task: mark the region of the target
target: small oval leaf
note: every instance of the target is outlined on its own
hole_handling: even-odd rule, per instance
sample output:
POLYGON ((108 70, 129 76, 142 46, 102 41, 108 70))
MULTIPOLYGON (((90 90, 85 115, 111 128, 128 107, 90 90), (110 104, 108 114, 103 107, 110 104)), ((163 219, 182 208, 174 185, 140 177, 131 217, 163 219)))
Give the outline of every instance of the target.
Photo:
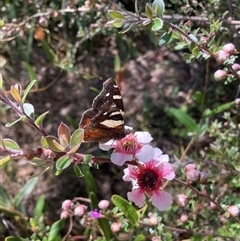
POLYGON ((125 199, 120 196, 116 195, 113 195, 111 199, 114 205, 118 207, 124 214, 129 221, 132 226, 136 226, 137 222, 139 218, 137 213, 134 207, 125 199))
POLYGON ((152 28, 152 31, 157 31, 161 29, 162 29, 163 25, 163 21, 161 19, 157 18, 155 18, 154 21, 152 28))
POLYGON ((61 170, 65 169, 69 166, 71 165, 71 159, 66 155, 65 155, 61 157, 57 160, 56 164, 56 168, 57 170, 61 170))

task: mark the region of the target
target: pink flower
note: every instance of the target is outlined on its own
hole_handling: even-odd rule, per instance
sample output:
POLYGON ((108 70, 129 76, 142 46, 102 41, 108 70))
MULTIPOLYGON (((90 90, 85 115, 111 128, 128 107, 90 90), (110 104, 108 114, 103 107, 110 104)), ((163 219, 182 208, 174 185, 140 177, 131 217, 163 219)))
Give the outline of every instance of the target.
POLYGON ((111 148, 115 148, 115 149, 111 155, 111 161, 115 164, 121 166, 127 161, 137 160, 138 161, 145 163, 152 159, 154 156, 154 148, 151 146, 145 143, 149 143, 152 139, 151 135, 147 132, 134 132, 136 133, 131 133, 122 139, 118 140, 113 143, 108 142, 104 144, 100 144, 100 148, 104 150, 108 150, 111 148))
POLYGON ((164 178, 168 180, 172 180, 175 176, 175 174, 171 164, 165 161, 162 162, 152 159, 146 163, 140 163, 138 166, 128 165, 128 168, 124 169, 125 176, 124 174, 123 180, 128 181, 132 181, 133 186, 133 190, 127 193, 128 199, 133 202, 139 207, 142 207, 145 203, 146 196, 150 197, 152 203, 158 210, 163 211, 167 209, 172 203, 172 198, 170 194, 165 191, 161 190, 161 188, 164 184, 163 179, 164 178))

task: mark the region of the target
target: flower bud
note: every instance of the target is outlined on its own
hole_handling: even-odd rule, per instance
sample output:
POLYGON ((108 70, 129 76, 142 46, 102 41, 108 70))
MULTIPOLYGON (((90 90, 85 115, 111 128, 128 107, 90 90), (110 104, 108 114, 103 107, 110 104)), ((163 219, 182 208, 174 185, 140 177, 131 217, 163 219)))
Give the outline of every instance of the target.
POLYGON ((210 202, 210 208, 212 209, 216 209, 218 207, 214 204, 216 203, 210 202))
POLYGON ((227 75, 227 73, 223 70, 217 70, 214 74, 214 79, 217 81, 221 81, 225 79, 226 79, 227 75))
POLYGON ((186 175, 188 181, 193 182, 197 181, 199 178, 200 174, 198 170, 191 170, 187 172, 186 175))
POLYGON ((102 200, 98 203, 98 207, 101 209, 107 209, 109 207, 110 203, 108 200, 102 200))
POLYGON ((74 203, 70 200, 66 199, 68 200, 65 200, 62 204, 62 209, 65 210, 71 209, 74 205, 74 203))
POLYGON ((180 221, 183 222, 187 222, 188 220, 188 215, 184 214, 182 214, 180 218, 180 221))
POLYGON ((121 223, 117 222, 115 222, 111 224, 111 228, 110 226, 112 232, 115 233, 119 231, 120 231, 121 227, 121 223))
POLYGON ((153 226, 156 226, 158 223, 158 218, 154 215, 152 215, 149 219, 149 224, 153 226))
POLYGON ((236 63, 235 62, 232 66, 232 69, 237 72, 238 71, 240 70, 240 64, 236 63))
POLYGON ((208 181, 208 173, 204 172, 200 172, 200 183, 207 183, 208 181))
POLYGON ((69 215, 68 211, 64 210, 63 210, 60 215, 60 219, 66 219, 70 216, 69 215))
POLYGON ((182 194, 178 194, 180 195, 177 195, 177 202, 180 207, 184 207, 184 206, 188 205, 189 201, 189 200, 186 195, 182 194))
POLYGON ((215 53, 215 58, 218 64, 223 64, 230 56, 231 55, 227 52, 223 50, 220 50, 215 53))
POLYGON ((238 99, 235 99, 235 103, 237 108, 239 108, 240 106, 240 98, 236 98, 238 99))
POLYGON ((239 215, 239 208, 236 206, 232 206, 234 205, 230 206, 227 208, 227 210, 231 216, 235 217, 239 215))
POLYGON ((85 212, 86 208, 85 206, 80 204, 80 205, 77 206, 74 210, 74 215, 78 216, 82 216, 85 212))
POLYGON ((184 169, 186 173, 187 172, 191 170, 196 170, 196 165, 194 164, 187 164, 184 169))
POLYGON ((225 44, 222 48, 222 50, 227 51, 225 52, 229 52, 228 53, 233 55, 237 53, 237 51, 235 47, 232 43, 227 43, 229 44, 225 44))

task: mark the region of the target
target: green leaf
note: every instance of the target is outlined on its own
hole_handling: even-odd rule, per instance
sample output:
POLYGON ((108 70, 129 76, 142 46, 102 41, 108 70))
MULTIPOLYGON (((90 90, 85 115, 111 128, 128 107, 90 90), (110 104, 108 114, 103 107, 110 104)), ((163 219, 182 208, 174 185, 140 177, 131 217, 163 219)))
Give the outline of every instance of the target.
POLYGON ((154 22, 151 29, 153 30, 151 31, 156 31, 160 30, 163 26, 163 22, 160 18, 156 18, 155 17, 154 22))
POLYGON ((36 77, 35 79, 32 80, 28 85, 24 91, 22 99, 22 103, 24 103, 28 94, 31 89, 35 84, 37 81, 36 77))
POLYGON ((18 237, 10 236, 8 237, 7 238, 6 236, 5 241, 27 241, 25 240, 27 239, 18 237))
POLYGON ((69 166, 71 165, 71 158, 70 160, 69 156, 65 155, 61 157, 57 160, 56 164, 56 168, 57 170, 61 170, 65 169, 69 166))
POLYGON ((77 146, 79 147, 83 139, 83 131, 82 129, 78 129, 74 131, 71 137, 70 142, 70 146, 73 148, 77 146))
POLYGON ((20 148, 16 142, 10 139, 4 139, 3 142, 4 146, 12 150, 20 150, 20 148))
POLYGON ((38 178, 39 177, 34 177, 36 178, 29 179, 27 183, 22 187, 18 193, 14 198, 14 206, 17 207, 18 207, 20 203, 21 203, 24 198, 25 197, 30 194, 33 190, 36 184, 37 184, 38 178))
POLYGON ((118 18, 112 21, 111 22, 112 25, 117 28, 121 28, 123 25, 124 20, 120 18, 118 18))
POLYGON ((162 46, 168 43, 171 38, 172 34, 172 30, 171 32, 167 33, 169 32, 164 33, 160 38, 158 43, 160 47, 161 46, 162 46))
POLYGON ((63 152, 65 150, 64 147, 61 146, 58 139, 56 137, 52 136, 48 136, 46 137, 45 138, 46 142, 47 141, 49 147, 54 151, 59 152, 63 152))
POLYGON ((26 115, 32 119, 34 118, 34 106, 32 104, 28 103, 24 103, 23 106, 24 111, 26 115))
POLYGON ((157 16, 162 17, 165 10, 165 5, 163 0, 154 0, 152 4, 152 7, 154 12, 157 16))
POLYGON ((74 171, 76 175, 76 176, 81 177, 85 176, 84 175, 81 170, 77 164, 75 164, 74 167, 74 171))
POLYGON ((125 17, 120 11, 112 10, 107 11, 109 12, 111 18, 115 19, 119 18, 120 19, 125 19, 125 17))
POLYGON ((169 108, 165 110, 167 111, 167 112, 171 114, 181 123, 186 127, 189 132, 196 132, 197 130, 197 124, 193 118, 192 118, 186 113, 181 110, 174 108, 169 108))
POLYGON ((19 119, 6 123, 5 127, 10 127, 22 120, 26 118, 26 116, 21 116, 19 119))
POLYGON ((86 171, 85 175, 84 173, 84 178, 86 182, 89 194, 91 192, 96 193, 96 186, 95 181, 93 177, 89 171, 86 171))
POLYGON ((4 165, 11 160, 11 156, 5 156, 7 157, 3 157, 1 160, 0 158, 0 167, 4 167, 2 166, 4 165))
POLYGON ((38 126, 42 126, 42 123, 45 117, 49 112, 50 111, 47 111, 45 112, 38 117, 37 118, 34 123, 38 126))
POLYGON ((234 108, 235 104, 235 101, 231 101, 233 102, 226 103, 222 105, 217 106, 216 108, 212 110, 208 109, 205 110, 203 114, 204 117, 209 117, 214 115, 225 111, 230 109, 234 108))
POLYGON ((130 223, 133 227, 137 225, 138 217, 138 215, 134 207, 125 199, 120 196, 116 195, 113 195, 111 199, 114 205, 118 207, 124 214, 129 221, 130 223))
POLYGON ((43 49, 46 55, 50 61, 50 62, 54 62, 55 57, 55 53, 54 52, 50 47, 48 43, 44 40, 41 40, 41 44, 42 42, 43 49))
POLYGON ((11 201, 8 196, 6 192, 5 191, 1 185, 0 187, 0 202, 1 206, 10 207, 11 207, 11 201))
POLYGON ((145 241, 146 239, 145 235, 141 234, 140 234, 136 236, 134 240, 135 241, 145 241))
POLYGON ((48 237, 48 241, 60 241, 63 240, 59 237, 61 237, 60 235, 60 231, 63 229, 65 221, 63 220, 59 220, 54 223, 52 225, 50 229, 48 237))
POLYGON ((151 11, 153 11, 151 6, 150 3, 146 3, 145 12, 146 15, 148 19, 152 20, 153 16, 153 12, 151 11))
POLYGON ((37 77, 36 73, 30 64, 24 61, 23 60, 23 64, 27 71, 31 82, 30 81, 30 85, 32 81, 34 81, 34 85, 37 81, 37 77))
POLYGON ((43 210, 45 205, 45 198, 43 194, 38 198, 38 200, 35 206, 33 213, 33 217, 37 219, 43 214, 43 210))

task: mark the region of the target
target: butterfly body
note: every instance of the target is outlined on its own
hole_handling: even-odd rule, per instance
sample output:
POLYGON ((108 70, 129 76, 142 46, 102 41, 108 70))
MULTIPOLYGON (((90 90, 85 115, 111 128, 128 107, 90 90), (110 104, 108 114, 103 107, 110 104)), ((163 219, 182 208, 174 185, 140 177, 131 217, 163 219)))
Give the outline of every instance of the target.
POLYGON ((126 134, 124 123, 124 110, 121 93, 116 83, 113 79, 109 79, 104 82, 102 90, 98 96, 93 100, 92 107, 84 112, 80 121, 79 126, 80 128, 84 129, 84 135, 83 140, 86 142, 99 142, 103 143, 109 140, 114 139, 119 139, 123 138, 126 134))

